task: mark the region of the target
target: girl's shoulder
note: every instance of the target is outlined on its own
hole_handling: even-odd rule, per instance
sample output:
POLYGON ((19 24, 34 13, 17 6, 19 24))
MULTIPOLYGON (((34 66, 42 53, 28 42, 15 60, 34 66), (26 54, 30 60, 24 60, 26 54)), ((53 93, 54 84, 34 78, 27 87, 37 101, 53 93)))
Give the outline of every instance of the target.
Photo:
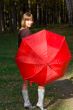
POLYGON ((26 29, 24 28, 20 28, 19 31, 20 36, 21 35, 26 32, 26 29))
POLYGON ((29 28, 21 28, 20 27, 19 32, 29 32, 30 31, 29 28))
POLYGON ((24 35, 24 37, 31 34, 29 29, 27 28, 20 28, 19 31, 20 36, 23 37, 24 35))
POLYGON ((21 28, 20 27, 19 32, 21 32, 27 30, 25 28, 21 28))

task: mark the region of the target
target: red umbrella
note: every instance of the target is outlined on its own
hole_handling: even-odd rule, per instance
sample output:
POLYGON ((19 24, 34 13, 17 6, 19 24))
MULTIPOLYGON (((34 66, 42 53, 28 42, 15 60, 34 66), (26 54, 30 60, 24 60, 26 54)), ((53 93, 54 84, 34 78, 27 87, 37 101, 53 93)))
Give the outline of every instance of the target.
POLYGON ((22 42, 17 52, 16 57, 16 62, 20 72, 24 80, 28 80, 32 82, 36 83, 40 85, 44 85, 48 83, 52 82, 57 79, 64 75, 64 73, 68 65, 71 58, 71 56, 68 46, 66 42, 65 37, 52 32, 45 30, 41 30, 43 31, 40 31, 34 34, 30 35, 30 37, 23 38, 22 41, 22 42))

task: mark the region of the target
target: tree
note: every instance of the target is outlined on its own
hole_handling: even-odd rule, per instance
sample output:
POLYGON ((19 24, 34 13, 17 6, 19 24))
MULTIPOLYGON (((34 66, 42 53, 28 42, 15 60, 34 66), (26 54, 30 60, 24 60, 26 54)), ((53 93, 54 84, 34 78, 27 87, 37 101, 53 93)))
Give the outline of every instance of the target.
POLYGON ((2 0, 0 2, 0 33, 2 30, 2 0))
POLYGON ((66 0, 67 9, 68 13, 69 24, 72 25, 73 25, 73 0, 66 0))
POLYGON ((4 0, 0 0, 0 24, 1 28, 0 26, 0 31, 4 31, 5 29, 5 18, 4 20, 5 16, 5 12, 4 14, 5 9, 4 11, 5 7, 4 0))

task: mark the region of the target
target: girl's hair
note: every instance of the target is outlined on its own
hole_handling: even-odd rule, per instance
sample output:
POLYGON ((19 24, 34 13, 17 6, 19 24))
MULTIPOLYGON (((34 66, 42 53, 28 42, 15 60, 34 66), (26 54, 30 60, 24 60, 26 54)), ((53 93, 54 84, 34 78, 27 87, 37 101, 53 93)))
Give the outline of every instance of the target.
POLYGON ((25 22, 27 20, 32 20, 33 22, 33 15, 29 12, 25 12, 27 13, 23 14, 21 21, 21 27, 25 27, 24 28, 26 27, 25 22))

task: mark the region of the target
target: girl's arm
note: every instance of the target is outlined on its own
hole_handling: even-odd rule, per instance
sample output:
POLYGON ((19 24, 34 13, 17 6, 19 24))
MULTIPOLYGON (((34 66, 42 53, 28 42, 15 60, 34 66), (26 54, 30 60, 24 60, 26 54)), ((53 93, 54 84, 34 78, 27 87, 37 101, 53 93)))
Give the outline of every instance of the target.
POLYGON ((21 38, 26 37, 31 34, 30 30, 28 29, 25 29, 21 30, 20 34, 21 38))
POLYGON ((23 29, 19 31, 18 38, 18 47, 19 47, 22 40, 22 38, 26 37, 31 34, 30 30, 28 29, 23 29))

